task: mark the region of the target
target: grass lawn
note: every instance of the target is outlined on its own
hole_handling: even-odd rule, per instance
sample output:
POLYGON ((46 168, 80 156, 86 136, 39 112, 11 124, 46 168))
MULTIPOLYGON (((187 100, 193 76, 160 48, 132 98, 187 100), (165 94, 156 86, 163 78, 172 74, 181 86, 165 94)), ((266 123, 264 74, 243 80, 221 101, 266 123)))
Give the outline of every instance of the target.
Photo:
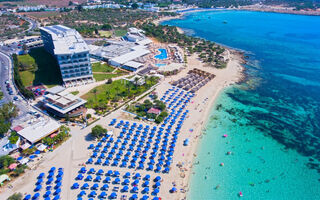
POLYGON ((99 62, 95 63, 93 63, 92 66, 92 71, 95 72, 110 72, 115 71, 113 70, 116 69, 111 66, 107 64, 106 63, 102 64, 99 62))
POLYGON ((122 74, 97 74, 93 73, 93 76, 96 81, 97 81, 108 80, 106 79, 117 77, 121 75, 122 74))
POLYGON ((28 54, 24 55, 19 55, 18 58, 19 62, 20 62, 27 65, 32 66, 36 66, 35 59, 28 54))
POLYGON ((25 86, 29 86, 33 85, 33 82, 35 78, 35 74, 33 72, 29 71, 21 71, 19 72, 23 85, 25 86))
POLYGON ((116 29, 118 30, 114 30, 115 36, 120 37, 124 36, 125 34, 126 36, 127 30, 123 29, 116 29))
POLYGON ((89 108, 92 108, 96 106, 100 106, 103 104, 107 104, 109 100, 113 100, 114 102, 118 102, 120 99, 124 100, 128 99, 129 94, 128 93, 129 87, 130 89, 130 96, 137 96, 145 92, 146 91, 155 84, 156 84, 157 80, 148 80, 146 85, 140 86, 137 87, 131 83, 122 79, 123 80, 118 80, 114 81, 110 84, 104 84, 96 87, 81 97, 82 98, 87 100, 89 102, 85 105, 89 108))
POLYGON ((79 94, 79 91, 72 91, 71 94, 75 95, 79 94))
POLYGON ((112 36, 112 32, 110 31, 105 31, 102 30, 98 31, 100 36, 103 37, 107 37, 108 38, 112 36))
POLYGON ((48 87, 52 87, 56 85, 62 84, 62 80, 59 67, 57 63, 55 58, 52 55, 45 51, 45 50, 42 46, 41 48, 37 48, 33 49, 30 50, 29 54, 25 55, 18 56, 18 59, 19 63, 27 65, 31 65, 36 66, 36 70, 34 73, 34 68, 29 70, 23 71, 20 72, 21 78, 24 85, 25 86, 36 85, 41 83, 47 86, 48 87))

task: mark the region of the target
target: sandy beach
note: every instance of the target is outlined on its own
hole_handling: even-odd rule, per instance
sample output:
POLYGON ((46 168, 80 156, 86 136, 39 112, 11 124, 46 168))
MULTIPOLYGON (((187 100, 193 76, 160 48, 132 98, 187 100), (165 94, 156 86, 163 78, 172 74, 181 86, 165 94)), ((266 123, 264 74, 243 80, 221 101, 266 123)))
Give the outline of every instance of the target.
MULTIPOLYGON (((152 171, 130 169, 111 166, 105 166, 90 164, 86 165, 87 169, 91 168, 107 170, 117 170, 122 174, 129 172, 132 174, 139 172, 142 176, 149 174, 153 177, 160 175, 163 179, 160 188, 160 192, 158 196, 164 199, 185 199, 188 191, 189 178, 193 164, 193 160, 196 155, 197 146, 207 119, 211 109, 220 92, 225 88, 240 81, 244 78, 243 73, 244 67, 241 65, 244 61, 240 53, 228 48, 224 56, 229 60, 226 68, 222 69, 207 66, 201 62, 196 54, 187 57, 188 62, 187 66, 179 74, 164 78, 156 88, 159 97, 161 97, 167 89, 171 88, 170 82, 174 81, 186 76, 188 71, 195 68, 214 74, 216 77, 194 94, 196 95, 187 106, 189 112, 180 132, 173 157, 173 161, 169 174, 156 173, 152 171), (176 187, 178 191, 175 193, 168 192, 172 187, 176 187), (187 139, 190 141, 188 146, 183 146, 183 141, 187 139)), ((155 126, 156 124, 149 122, 135 120, 133 117, 119 109, 97 121, 84 129, 77 127, 71 127, 71 138, 55 150, 44 154, 37 160, 33 161, 31 170, 27 170, 25 174, 10 183, 11 187, 7 186, 0 188, 0 199, 6 199, 15 192, 20 192, 23 194, 33 194, 37 177, 41 172, 48 173, 50 167, 63 168, 64 174, 62 185, 61 199, 76 199, 80 190, 72 190, 71 187, 82 165, 90 158, 92 151, 88 150, 88 146, 93 143, 97 145, 97 141, 92 141, 89 136, 92 127, 99 124, 109 130, 112 130, 115 137, 119 135, 120 130, 107 125, 113 118, 155 126)), ((101 83, 97 82, 83 89, 79 88, 80 94, 84 93, 88 89, 101 83)), ((155 23, 181 17, 181 15, 174 17, 165 17, 155 21, 155 23)), ((123 193, 129 197, 132 193, 123 193)), ((45 192, 42 188, 41 195, 45 192)), ((75 90, 75 87, 69 90, 75 90)), ((141 198, 141 193, 138 197, 141 198)))
MULTIPOLYGON (((230 61, 225 69, 217 69, 210 67, 204 67, 195 54, 188 58, 188 66, 177 75, 165 78, 156 89, 160 97, 167 89, 172 87, 169 82, 176 80, 186 75, 190 69, 197 68, 214 74, 217 76, 205 86, 198 91, 192 101, 186 108, 190 111, 185 122, 182 127, 173 158, 172 168, 169 174, 161 174, 164 180, 160 188, 160 192, 158 196, 164 199, 181 199, 185 197, 188 190, 188 182, 198 141, 201 137, 201 131, 206 122, 206 119, 210 111, 212 105, 219 94, 224 88, 241 80, 242 76, 241 55, 230 53, 230 61), (168 192, 175 185, 179 191, 173 194, 168 192), (190 142, 189 146, 183 146, 183 141, 188 138, 190 142)), ((112 127, 106 126, 113 118, 122 119, 132 119, 120 109, 105 117, 88 127, 81 129, 77 127, 71 127, 71 131, 72 137, 54 151, 44 154, 42 158, 35 162, 33 168, 29 170, 22 176, 11 182, 12 188, 5 187, 1 188, 0 199, 5 199, 15 192, 20 192, 24 194, 32 192, 35 186, 36 178, 41 172, 47 172, 53 166, 63 168, 65 173, 63 180, 61 198, 64 199, 75 199, 78 192, 70 189, 81 166, 90 156, 90 151, 86 148, 92 143, 98 143, 95 141, 91 141, 88 136, 92 127, 99 124, 105 127, 109 130, 113 130, 115 135, 119 134, 119 130, 116 130, 112 127)), ((118 170, 122 173, 128 172, 135 173, 136 170, 117 167, 104 167, 92 165, 87 165, 87 168, 93 167, 97 169, 100 167, 106 171, 107 169, 118 170)), ((152 176, 160 175, 153 172, 147 172, 152 176)), ((143 175, 147 173, 145 170, 138 170, 143 175)), ((148 122, 141 122, 145 124, 155 125, 148 122)))

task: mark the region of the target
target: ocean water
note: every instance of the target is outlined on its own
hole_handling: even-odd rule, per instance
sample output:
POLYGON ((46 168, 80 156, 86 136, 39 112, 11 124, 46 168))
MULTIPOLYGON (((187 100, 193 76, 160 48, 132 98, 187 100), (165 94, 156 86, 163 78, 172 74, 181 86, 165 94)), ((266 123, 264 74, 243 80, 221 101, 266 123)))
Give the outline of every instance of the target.
POLYGON ((319 164, 320 156, 320 17, 259 12, 241 11, 211 11, 205 12, 189 13, 182 19, 168 21, 163 23, 180 27, 188 34, 217 42, 246 52, 248 62, 245 66, 247 79, 242 83, 228 88, 222 93, 212 109, 203 137, 199 145, 191 178, 188 199, 194 200, 211 199, 238 199, 240 190, 244 196, 240 199, 298 199, 320 199, 320 168, 319 164), (222 137, 226 133, 228 137, 222 137))

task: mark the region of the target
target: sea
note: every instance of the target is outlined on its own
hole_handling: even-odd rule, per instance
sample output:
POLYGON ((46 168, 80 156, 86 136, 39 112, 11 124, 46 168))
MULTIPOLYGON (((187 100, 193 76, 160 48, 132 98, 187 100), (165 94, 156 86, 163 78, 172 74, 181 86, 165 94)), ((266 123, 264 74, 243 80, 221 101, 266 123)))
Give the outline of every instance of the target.
POLYGON ((246 78, 243 82, 225 89, 221 94, 213 107, 201 140, 198 146, 189 185, 187 199, 194 200, 220 200, 247 199, 258 200, 262 199, 289 200, 320 199, 320 41, 320 17, 300 15, 247 11, 212 11, 186 13, 183 18, 163 22, 164 25, 178 26, 184 30, 186 34, 210 40, 245 52, 247 63, 244 67, 246 78))

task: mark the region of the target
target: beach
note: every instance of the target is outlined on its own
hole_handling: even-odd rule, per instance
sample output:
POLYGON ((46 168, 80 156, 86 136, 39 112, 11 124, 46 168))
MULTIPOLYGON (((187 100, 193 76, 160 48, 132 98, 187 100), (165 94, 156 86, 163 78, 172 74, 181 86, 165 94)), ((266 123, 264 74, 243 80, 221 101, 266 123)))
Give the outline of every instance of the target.
MULTIPOLYGON (((214 74, 217 76, 198 91, 187 108, 190 111, 185 122, 182 127, 175 152, 173 156, 173 163, 169 174, 161 174, 163 181, 160 188, 160 192, 158 196, 164 199, 179 199, 184 198, 188 189, 188 182, 198 141, 201 137, 201 132, 212 105, 219 94, 223 89, 239 81, 243 78, 241 62, 243 62, 241 55, 236 53, 229 53, 229 49, 226 54, 229 59, 226 69, 218 69, 211 67, 206 67, 198 59, 197 55, 188 56, 188 65, 178 75, 167 77, 156 87, 156 91, 161 97, 164 91, 171 87, 170 82, 185 76, 190 69, 197 68, 214 74), (175 185, 179 191, 176 193, 169 193, 169 190, 175 185), (183 141, 188 138, 190 142, 189 146, 183 146, 183 141)), ((0 199, 5 199, 17 191, 23 194, 29 193, 34 189, 37 176, 42 172, 47 172, 53 165, 57 168, 62 167, 65 173, 62 183, 61 199, 75 199, 77 192, 70 189, 82 164, 86 162, 90 156, 90 151, 86 148, 92 143, 98 143, 91 140, 88 136, 92 127, 98 124, 102 125, 109 130, 113 130, 115 135, 119 135, 119 131, 108 125, 112 118, 135 120, 120 109, 103 118, 88 127, 81 129, 78 127, 71 127, 71 133, 72 137, 66 142, 52 152, 46 153, 38 161, 34 161, 34 167, 23 175, 10 183, 10 189, 7 187, 1 188, 0 199)), ((135 173, 136 170, 117 167, 102 167, 106 169, 118 170, 122 173, 128 172, 135 173)), ((147 172, 152 176, 157 176, 156 172, 147 172)), ((144 124, 155 125, 149 122, 141 122, 144 124)), ((144 176, 145 170, 138 171, 144 176)), ((92 167, 98 168, 98 166, 92 165, 92 167)), ((90 164, 86 166, 90 169, 90 164)))

